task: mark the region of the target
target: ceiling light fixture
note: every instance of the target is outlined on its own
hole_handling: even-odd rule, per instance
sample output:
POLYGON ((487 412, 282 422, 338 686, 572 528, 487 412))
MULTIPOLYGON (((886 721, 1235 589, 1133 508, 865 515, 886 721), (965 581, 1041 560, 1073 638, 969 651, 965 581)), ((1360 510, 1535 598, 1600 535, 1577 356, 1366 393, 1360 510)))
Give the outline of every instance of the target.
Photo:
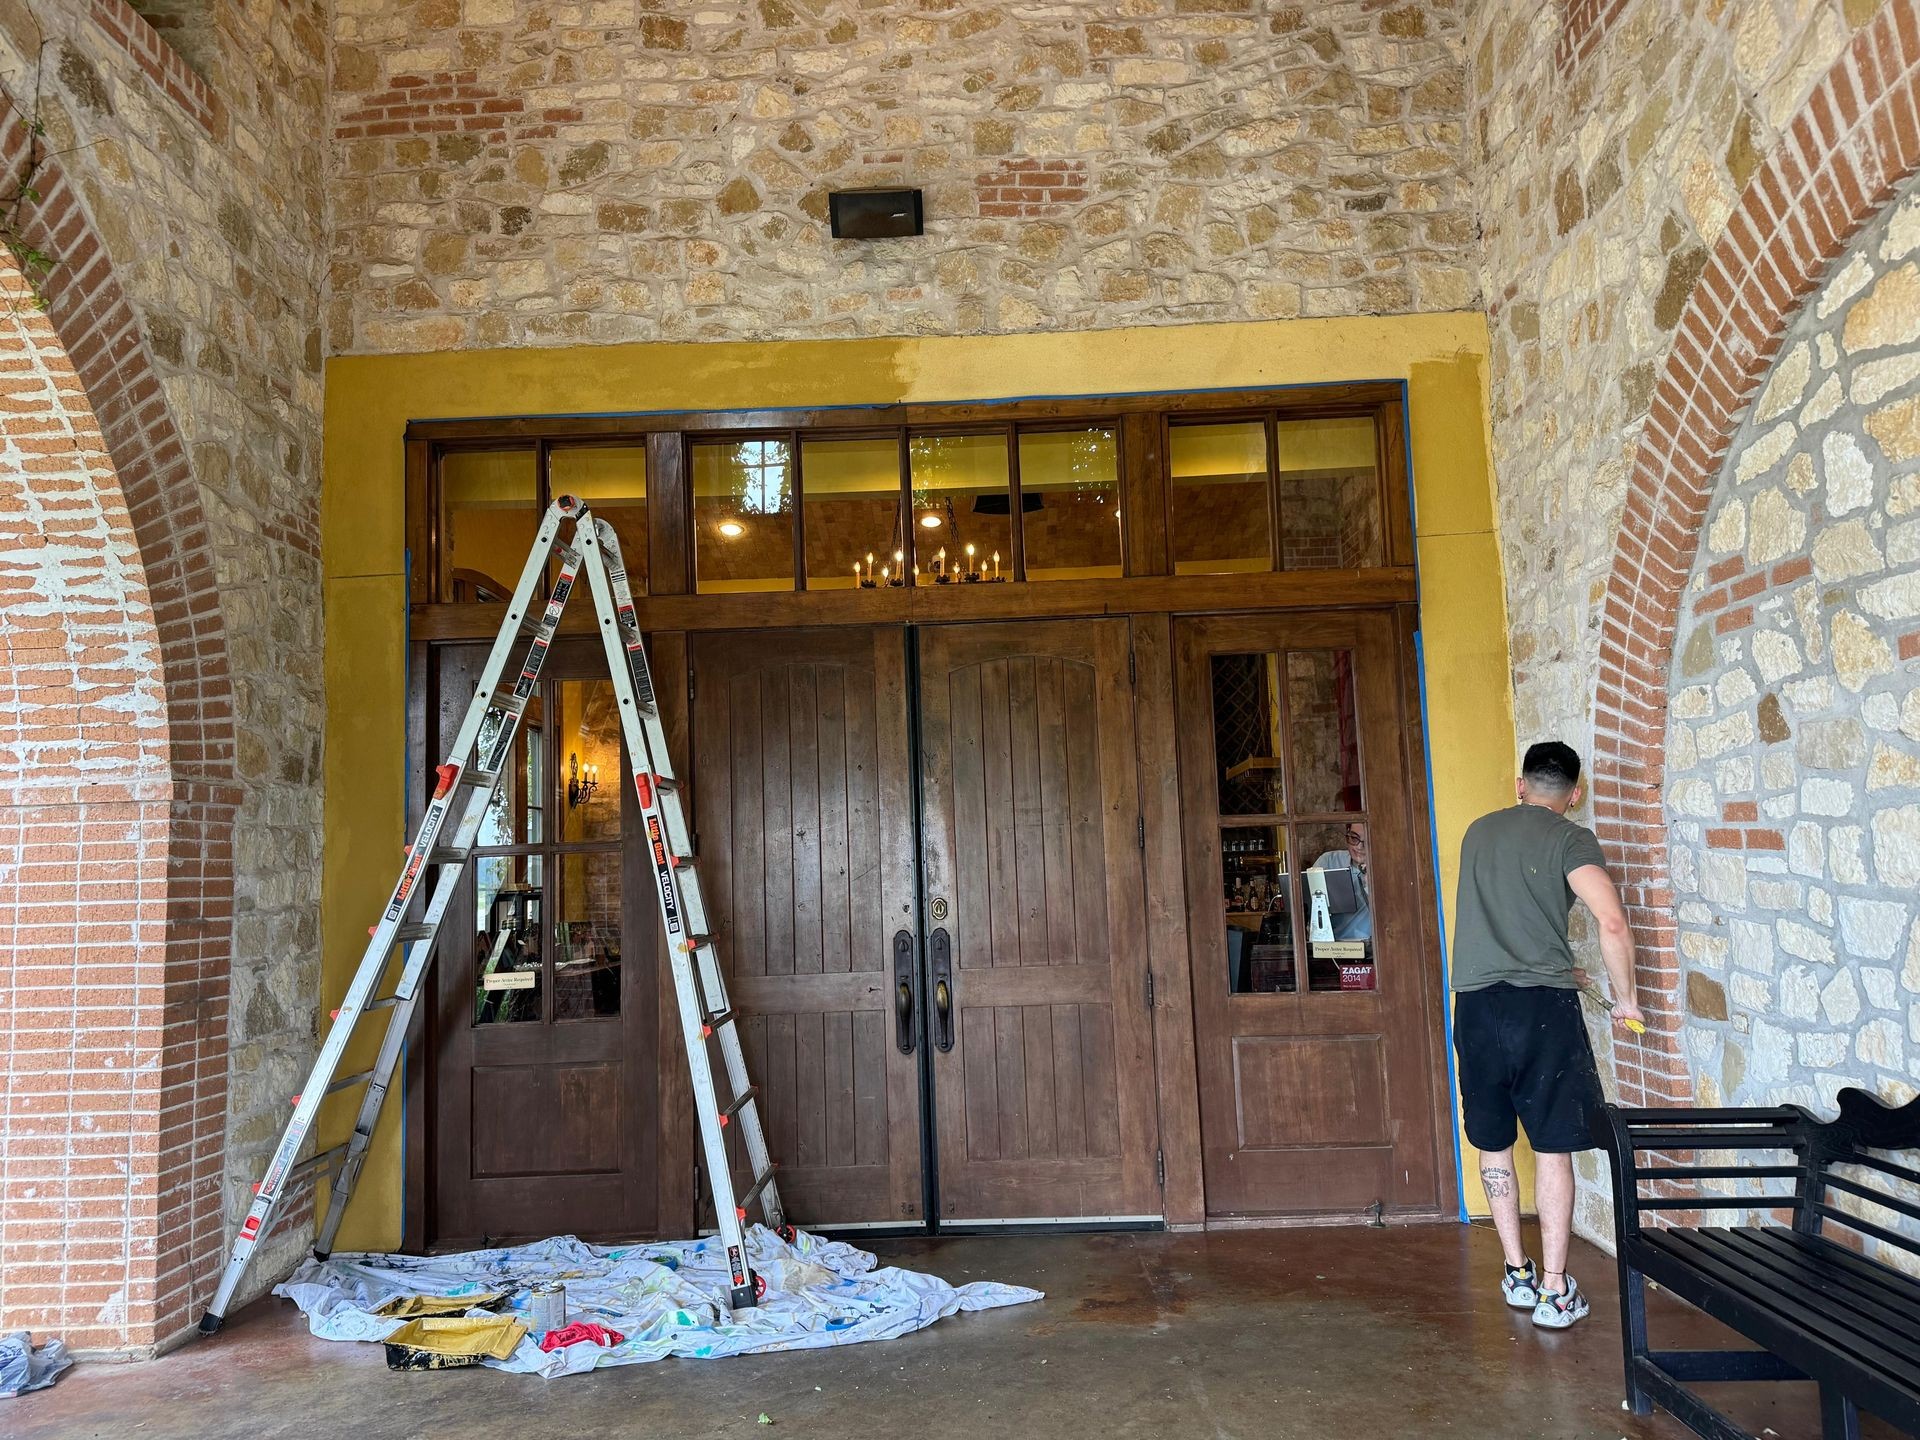
POLYGON ((719 533, 728 538, 736 538, 744 533, 744 526, 735 520, 729 519, 721 523, 718 527, 719 533))
POLYGON ((939 528, 943 522, 939 514, 929 513, 922 516, 919 523, 922 527, 930 530, 939 528))

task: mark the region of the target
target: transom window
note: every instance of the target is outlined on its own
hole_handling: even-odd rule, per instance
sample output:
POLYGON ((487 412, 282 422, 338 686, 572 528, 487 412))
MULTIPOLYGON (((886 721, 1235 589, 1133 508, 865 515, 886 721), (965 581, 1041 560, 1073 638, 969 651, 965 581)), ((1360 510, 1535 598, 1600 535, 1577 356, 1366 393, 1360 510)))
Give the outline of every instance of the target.
POLYGON ((868 410, 419 422, 409 428, 415 603, 500 602, 512 589, 541 514, 555 494, 580 495, 615 526, 636 595, 963 590, 985 599, 993 586, 1360 569, 1412 563, 1398 386, 1380 384, 1232 394, 886 407, 868 410))

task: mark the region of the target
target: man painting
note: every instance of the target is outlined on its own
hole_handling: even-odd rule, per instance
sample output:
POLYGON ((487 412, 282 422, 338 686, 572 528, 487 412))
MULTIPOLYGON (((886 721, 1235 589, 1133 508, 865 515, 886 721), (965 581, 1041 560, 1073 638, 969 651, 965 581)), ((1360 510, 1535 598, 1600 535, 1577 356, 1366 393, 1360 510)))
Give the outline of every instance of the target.
POLYGON ((1622 905, 1594 834, 1564 817, 1580 796, 1580 760, 1570 746, 1550 741, 1528 749, 1517 788, 1518 805, 1483 817, 1469 827, 1462 848, 1451 976, 1456 998, 1454 1037, 1467 1138, 1481 1154, 1480 1171, 1504 1252, 1503 1294, 1511 1307, 1532 1310, 1535 1325, 1563 1330, 1588 1314, 1587 1299, 1566 1271, 1574 1192, 1571 1152, 1591 1148, 1589 1118, 1602 1095, 1580 1005, 1581 980, 1568 939, 1567 920, 1575 897, 1587 905, 1598 924, 1601 952, 1615 999, 1612 1018, 1618 1025, 1640 1020, 1633 977, 1633 941, 1622 905), (1538 1159, 1534 1197, 1541 1230, 1542 1269, 1525 1254, 1511 1152, 1521 1125, 1538 1159))

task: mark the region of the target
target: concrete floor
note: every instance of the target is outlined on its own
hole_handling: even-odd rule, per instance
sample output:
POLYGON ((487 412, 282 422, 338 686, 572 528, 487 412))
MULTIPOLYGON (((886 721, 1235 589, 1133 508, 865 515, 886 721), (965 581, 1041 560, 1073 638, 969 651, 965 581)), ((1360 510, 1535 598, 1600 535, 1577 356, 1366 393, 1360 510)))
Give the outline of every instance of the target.
MULTIPOLYGON (((962 1281, 989 1277, 1045 1289, 1044 1303, 952 1318, 902 1340, 822 1351, 626 1367, 551 1382, 481 1370, 389 1373, 381 1347, 314 1341, 290 1303, 268 1299, 235 1316, 222 1334, 143 1365, 78 1365, 51 1390, 0 1405, 0 1434, 14 1440, 318 1437, 537 1440, 608 1435, 861 1437, 867 1440, 1053 1435, 1089 1440, 1166 1435, 1328 1440, 1439 1436, 1668 1439, 1689 1433, 1667 1416, 1639 1422, 1621 1411, 1620 1354, 1612 1261, 1581 1245, 1572 1267, 1595 1301, 1591 1318, 1566 1334, 1542 1333, 1499 1301, 1497 1240, 1484 1228, 1436 1227, 890 1241, 877 1247, 885 1259, 962 1281)), ((1808 1386, 1743 1386, 1714 1398, 1756 1433, 1819 1435, 1808 1386)), ((1655 1344, 1714 1345, 1732 1337, 1663 1296, 1655 1296, 1655 1344)))

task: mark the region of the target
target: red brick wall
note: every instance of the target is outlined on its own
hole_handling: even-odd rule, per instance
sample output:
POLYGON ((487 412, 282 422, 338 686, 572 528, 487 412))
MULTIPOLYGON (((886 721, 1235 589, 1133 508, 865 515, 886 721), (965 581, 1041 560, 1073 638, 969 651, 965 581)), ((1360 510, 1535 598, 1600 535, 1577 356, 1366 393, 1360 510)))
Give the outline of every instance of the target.
POLYGON ((1570 74, 1599 45, 1614 22, 1627 7, 1628 0, 1559 0, 1561 11, 1561 31, 1555 54, 1556 65, 1562 75, 1570 74))
MULTIPOLYGON (((163 1343, 190 1325, 218 1270, 227 1080, 226 1016, 233 905, 234 745, 225 638, 198 492, 132 309, 58 161, 37 177, 45 199, 27 213, 28 239, 61 259, 49 312, 36 313, 10 260, 0 281, 0 557, 0 636, 6 647, 5 727, 0 730, 0 952, 8 956, 9 982, 0 1002, 0 1328, 56 1331, 78 1348, 137 1348, 163 1343)), ((23 140, 16 125, 0 141, 0 172, 16 172, 23 140)))
MULTIPOLYGON (((1662 801, 1667 684, 1682 588, 1691 572, 1714 482, 1746 408, 1765 376, 1793 317, 1831 262, 1906 177, 1920 169, 1920 0, 1889 0, 1831 67, 1750 181, 1688 300, 1655 390, 1634 466, 1603 605, 1593 784, 1595 829, 1617 861, 1641 953, 1640 982, 1650 1030, 1641 1043, 1616 1042, 1622 1099, 1631 1104, 1685 1103, 1691 1096, 1688 1068, 1679 1046, 1681 1003, 1662 801)), ((1727 574, 1727 622, 1738 623, 1740 589, 1754 578, 1727 574)))
POLYGON ((92 0, 93 18, 103 32, 132 58, 149 79, 216 139, 227 134, 227 115, 218 95, 145 17, 123 0, 92 0))

